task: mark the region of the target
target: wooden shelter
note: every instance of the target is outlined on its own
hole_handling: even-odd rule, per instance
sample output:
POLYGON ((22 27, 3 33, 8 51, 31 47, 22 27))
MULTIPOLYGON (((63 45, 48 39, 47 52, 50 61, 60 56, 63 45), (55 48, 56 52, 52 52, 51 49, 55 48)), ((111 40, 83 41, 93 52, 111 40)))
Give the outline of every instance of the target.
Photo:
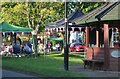
POLYGON ((119 9, 120 5, 119 2, 113 2, 111 3, 106 3, 103 5, 94 10, 80 18, 75 21, 76 24, 78 25, 82 25, 86 26, 86 31, 85 29, 86 37, 86 58, 84 60, 84 66, 85 68, 88 67, 95 69, 100 69, 107 70, 120 71, 119 65, 120 65, 120 33, 120 7, 119 9))

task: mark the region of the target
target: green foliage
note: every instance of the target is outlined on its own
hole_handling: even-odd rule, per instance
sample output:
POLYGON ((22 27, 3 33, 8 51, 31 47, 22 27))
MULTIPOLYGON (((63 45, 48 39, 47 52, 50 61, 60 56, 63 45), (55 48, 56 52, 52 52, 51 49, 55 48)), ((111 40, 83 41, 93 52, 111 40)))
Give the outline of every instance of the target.
POLYGON ((9 22, 10 23, 15 25, 22 26, 23 27, 24 25, 24 27, 27 26, 26 20, 27 20, 25 17, 24 12, 23 14, 24 10, 24 5, 23 7, 22 3, 11 3, 7 2, 2 4, 1 19, 2 17, 1 21, 9 22), (24 17, 24 18, 23 19, 23 17, 24 17))
MULTIPOLYGON (((44 28, 45 24, 52 22, 53 22, 60 19, 64 17, 65 9, 65 4, 62 2, 2 2, 2 6, 1 13, 0 12, 1 17, 0 21, 4 21, 9 23, 23 27, 30 27, 36 29, 37 25, 41 26, 39 27, 39 31, 42 31, 44 28)), ((90 3, 86 2, 81 2, 83 3, 77 2, 69 2, 68 5, 68 14, 72 13, 75 9, 77 9, 81 10, 85 13, 86 13, 101 5, 103 3, 93 2, 90 3)))

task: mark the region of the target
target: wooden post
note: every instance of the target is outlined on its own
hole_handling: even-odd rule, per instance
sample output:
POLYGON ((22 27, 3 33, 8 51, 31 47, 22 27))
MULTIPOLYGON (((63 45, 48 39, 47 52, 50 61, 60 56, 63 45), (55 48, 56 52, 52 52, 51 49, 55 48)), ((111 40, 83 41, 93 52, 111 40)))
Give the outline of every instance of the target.
POLYGON ((99 47, 99 32, 100 31, 96 30, 96 47, 99 47))
POLYGON ((89 47, 89 27, 86 27, 86 47, 89 47))
POLYGON ((104 69, 106 70, 110 69, 109 68, 110 59, 109 61, 110 57, 109 54, 110 56, 109 51, 109 29, 108 24, 104 24, 104 69))

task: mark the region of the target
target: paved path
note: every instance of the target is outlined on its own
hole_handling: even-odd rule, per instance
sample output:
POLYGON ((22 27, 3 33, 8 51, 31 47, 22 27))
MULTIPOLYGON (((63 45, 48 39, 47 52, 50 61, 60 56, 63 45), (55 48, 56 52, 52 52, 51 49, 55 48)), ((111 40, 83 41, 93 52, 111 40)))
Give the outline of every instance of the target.
POLYGON ((26 74, 16 72, 7 70, 2 70, 2 77, 36 77, 34 76, 33 76, 26 74))
MULTIPOLYGON (((99 71, 95 70, 95 71, 87 69, 84 69, 82 65, 72 65, 69 67, 69 71, 70 71, 83 74, 85 75, 82 77, 119 77, 120 79, 119 74, 120 76, 120 72, 110 71, 99 71)), ((21 73, 13 71, 6 70, 2 70, 2 77, 27 77, 31 78, 34 77, 34 78, 37 76, 30 75, 23 73, 21 73)))
MULTIPOLYGON (((85 70, 85 69, 82 68, 82 69, 79 69, 80 67, 79 68, 77 67, 76 68, 73 68, 73 65, 72 68, 70 67, 70 71, 77 72, 86 75, 82 77, 119 77, 120 73, 119 72, 110 72, 110 71, 92 71, 92 70, 88 70, 88 69, 85 70), (77 69, 76 69, 77 68, 77 69)), ((2 77, 29 77, 29 78, 36 78, 35 76, 29 75, 28 74, 18 73, 19 72, 9 71, 9 70, 2 70, 2 77)))
POLYGON ((84 69, 83 65, 79 65, 75 64, 77 65, 70 65, 69 70, 70 68, 70 72, 71 71, 83 74, 86 76, 84 77, 119 77, 120 79, 119 75, 120 77, 120 72, 114 71, 104 71, 100 70, 102 71, 98 70, 93 70, 95 71, 88 69, 84 69))

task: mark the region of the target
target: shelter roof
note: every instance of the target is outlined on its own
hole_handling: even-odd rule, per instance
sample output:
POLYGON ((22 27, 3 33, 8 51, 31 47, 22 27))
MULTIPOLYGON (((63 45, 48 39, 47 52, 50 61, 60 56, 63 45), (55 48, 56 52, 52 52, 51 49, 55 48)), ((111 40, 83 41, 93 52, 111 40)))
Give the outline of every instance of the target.
POLYGON ((119 2, 113 2, 111 3, 106 3, 99 7, 90 12, 82 17, 77 19, 76 21, 75 19, 75 23, 78 25, 89 23, 93 22, 102 21, 118 20, 120 20, 120 16, 119 18, 120 14, 119 12, 120 10, 119 8, 120 6, 119 2))

